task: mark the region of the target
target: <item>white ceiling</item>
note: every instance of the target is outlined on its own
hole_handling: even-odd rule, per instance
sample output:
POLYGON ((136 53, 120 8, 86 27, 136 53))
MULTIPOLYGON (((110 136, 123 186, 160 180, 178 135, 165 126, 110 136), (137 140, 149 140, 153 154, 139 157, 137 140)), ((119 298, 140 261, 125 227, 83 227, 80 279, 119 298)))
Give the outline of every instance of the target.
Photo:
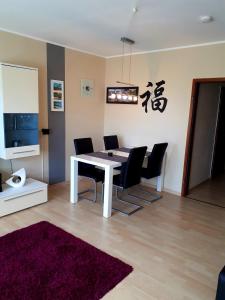
POLYGON ((122 50, 121 36, 126 36, 135 40, 136 44, 133 48, 133 52, 139 52, 178 47, 206 43, 211 43, 221 41, 225 41, 225 0, 136 0, 138 1, 128 0, 20 0, 0 0, 0 29, 18 33, 88 52, 107 57, 121 54, 122 50), (214 22, 207 24, 203 24, 198 21, 199 15, 213 15, 214 22), (138 6, 138 11, 134 16, 132 8, 138 6))

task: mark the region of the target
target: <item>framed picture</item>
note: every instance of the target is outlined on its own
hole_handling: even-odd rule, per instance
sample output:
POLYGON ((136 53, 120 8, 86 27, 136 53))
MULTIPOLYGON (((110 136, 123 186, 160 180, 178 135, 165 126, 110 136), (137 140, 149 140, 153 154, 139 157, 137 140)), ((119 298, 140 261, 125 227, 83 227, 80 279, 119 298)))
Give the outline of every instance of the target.
POLYGON ((51 111, 55 111, 62 112, 64 111, 64 81, 55 80, 51 80, 51 111))
POLYGON ((82 79, 81 82, 81 95, 82 97, 86 97, 93 96, 94 92, 94 81, 92 80, 86 79, 82 79))
POLYGON ((138 99, 139 87, 135 87, 131 86, 133 87, 109 87, 107 88, 106 103, 117 104, 138 104, 138 99))

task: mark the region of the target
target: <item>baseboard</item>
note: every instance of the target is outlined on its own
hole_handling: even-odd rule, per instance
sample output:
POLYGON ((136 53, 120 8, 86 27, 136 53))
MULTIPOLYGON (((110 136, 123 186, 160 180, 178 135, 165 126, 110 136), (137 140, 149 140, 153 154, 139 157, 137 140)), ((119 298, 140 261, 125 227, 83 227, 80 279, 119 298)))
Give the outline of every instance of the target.
MULTIPOLYGON (((142 184, 147 187, 150 187, 156 189, 157 185, 153 183, 146 180, 142 180, 141 184, 142 184)), ((163 191, 177 196, 181 196, 181 192, 173 191, 175 190, 169 189, 164 187, 163 190, 163 191)))
MULTIPOLYGON (((181 192, 173 191, 175 190, 169 189, 164 187, 163 190, 163 191, 177 196, 181 196, 181 192)), ((146 180, 142 180, 141 183, 142 184, 147 187, 150 187, 156 189, 156 184, 152 183, 150 183, 150 182, 146 180)), ((70 184, 70 181, 68 180, 64 182, 67 184, 70 184)), ((82 181, 82 178, 77 179, 80 181, 82 181)))
POLYGON ((181 192, 179 192, 166 188, 164 188, 164 191, 171 194, 178 196, 181 196, 181 192))

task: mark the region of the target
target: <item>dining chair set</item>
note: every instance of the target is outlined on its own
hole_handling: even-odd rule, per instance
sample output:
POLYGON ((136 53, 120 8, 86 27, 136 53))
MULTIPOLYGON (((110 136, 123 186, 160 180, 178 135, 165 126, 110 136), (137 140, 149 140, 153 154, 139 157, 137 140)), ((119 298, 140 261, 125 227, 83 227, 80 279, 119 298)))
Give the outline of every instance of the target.
MULTIPOLYGON (((151 202, 162 197, 157 194, 153 197, 148 198, 149 191, 140 185, 142 178, 149 179, 160 176, 164 157, 168 143, 159 143, 154 145, 151 152, 147 152, 147 146, 136 147, 129 149, 125 148, 129 153, 126 162, 122 163, 122 167, 116 168, 113 178, 113 185, 115 189, 115 196, 113 202, 113 209, 129 215, 144 207, 140 204, 137 204, 137 198, 145 202, 151 202), (131 209, 123 209, 124 204, 132 205, 131 209), (146 167, 143 167, 143 163, 145 158, 147 159, 147 163, 146 167), (140 195, 143 193, 147 195, 145 198, 140 195), (122 197, 126 191, 126 198, 122 197), (135 193, 131 189, 133 186, 135 193), (139 190, 142 193, 138 193, 139 190)), ((101 199, 103 199, 104 187, 104 171, 90 164, 79 162, 78 165, 78 175, 84 177, 88 178, 94 182, 94 196, 92 200, 96 203, 97 197, 97 183, 101 182, 102 186, 101 199)), ((74 139, 74 144, 76 155, 85 154, 90 154, 94 152, 92 140, 89 136, 88 138, 80 138, 74 139)), ((103 136, 105 150, 109 155, 113 156, 114 151, 120 150, 119 144, 117 135, 103 136)), ((80 195, 89 192, 91 190, 86 190, 78 194, 80 195)))

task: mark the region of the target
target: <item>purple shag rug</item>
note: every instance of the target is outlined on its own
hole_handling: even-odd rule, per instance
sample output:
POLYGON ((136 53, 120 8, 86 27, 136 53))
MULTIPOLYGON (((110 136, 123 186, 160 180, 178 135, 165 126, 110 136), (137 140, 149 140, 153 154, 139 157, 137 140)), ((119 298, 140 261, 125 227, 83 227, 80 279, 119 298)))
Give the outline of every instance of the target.
POLYGON ((130 273, 134 268, 92 246, 78 238, 47 222, 43 221, 0 237, 0 300, 45 300, 49 299, 56 300, 91 300, 100 299, 130 273))

